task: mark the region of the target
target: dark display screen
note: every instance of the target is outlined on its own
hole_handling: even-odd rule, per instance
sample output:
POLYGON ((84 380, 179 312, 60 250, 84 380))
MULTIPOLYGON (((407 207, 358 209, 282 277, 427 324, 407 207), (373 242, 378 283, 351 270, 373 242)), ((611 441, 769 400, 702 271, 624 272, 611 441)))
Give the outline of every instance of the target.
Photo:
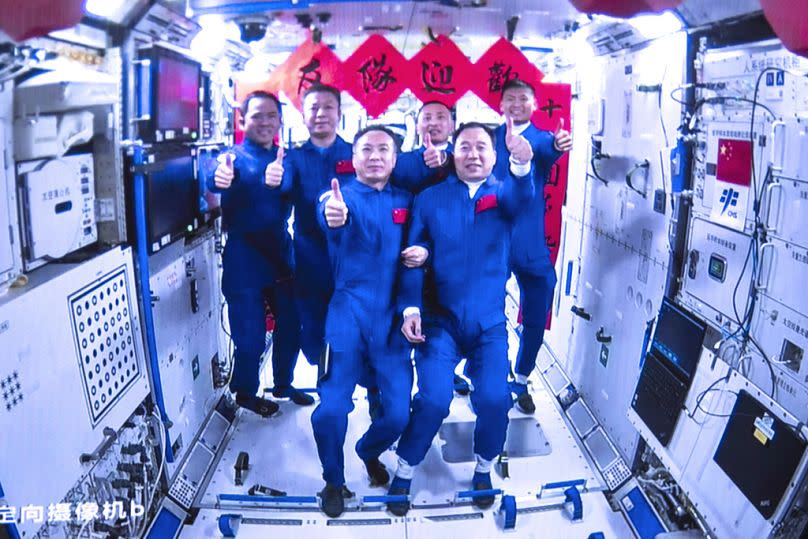
POLYGON ((198 210, 198 187, 194 173, 194 160, 190 149, 184 148, 177 152, 158 156, 154 170, 147 174, 148 190, 148 210, 150 247, 153 252, 155 242, 160 248, 192 226, 198 210))
POLYGON ((683 310, 667 301, 663 300, 652 345, 654 349, 668 359, 687 376, 692 375, 699 357, 704 339, 706 328, 705 324, 683 310))

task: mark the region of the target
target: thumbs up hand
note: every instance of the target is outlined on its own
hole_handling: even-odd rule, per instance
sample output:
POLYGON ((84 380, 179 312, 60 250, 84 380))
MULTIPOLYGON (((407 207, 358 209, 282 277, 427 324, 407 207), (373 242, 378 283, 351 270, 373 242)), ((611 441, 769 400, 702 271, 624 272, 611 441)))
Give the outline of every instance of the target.
POLYGON ((331 182, 331 195, 328 199, 325 204, 324 212, 327 224, 331 228, 337 228, 343 226, 347 222, 348 214, 348 210, 341 193, 338 180, 334 177, 331 182))
POLYGON ((531 161, 533 157, 533 151, 528 141, 521 135, 517 135, 513 133, 513 121, 511 115, 506 115, 506 131, 505 142, 508 150, 513 161, 519 164, 525 164, 531 161))
POLYGON ((446 162, 446 156, 445 152, 436 148, 432 143, 430 134, 427 131, 424 135, 424 140, 425 150, 423 156, 425 164, 430 168, 439 168, 446 162))
POLYGON ((284 170, 283 161, 285 150, 283 144, 283 140, 279 139, 277 155, 276 159, 268 165, 265 171, 265 184, 271 188, 276 188, 280 186, 282 181, 284 170))
POLYGON ((218 157, 219 163, 215 171, 214 178, 214 184, 216 188, 223 189, 229 188, 234 178, 234 170, 233 161, 236 157, 230 152, 227 153, 218 157))
POLYGON ((573 144, 570 132, 564 129, 564 120, 562 117, 554 133, 555 140, 554 141, 554 146, 556 150, 563 152, 569 152, 572 148, 573 144))

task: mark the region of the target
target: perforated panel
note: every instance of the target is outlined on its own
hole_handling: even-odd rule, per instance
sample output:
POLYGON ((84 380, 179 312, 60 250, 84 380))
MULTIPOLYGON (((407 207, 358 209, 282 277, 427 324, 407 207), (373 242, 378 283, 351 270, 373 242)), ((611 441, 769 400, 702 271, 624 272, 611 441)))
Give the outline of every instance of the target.
POLYGON ((75 344, 77 348, 85 396, 92 423, 95 426, 131 384, 138 378, 140 373, 133 343, 133 328, 131 300, 125 266, 107 274, 95 283, 76 292, 68 298, 75 344))

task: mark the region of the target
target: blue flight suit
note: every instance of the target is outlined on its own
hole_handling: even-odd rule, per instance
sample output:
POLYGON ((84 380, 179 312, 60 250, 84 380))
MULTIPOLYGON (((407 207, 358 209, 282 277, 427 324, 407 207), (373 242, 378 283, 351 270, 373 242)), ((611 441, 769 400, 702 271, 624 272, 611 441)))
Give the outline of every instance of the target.
MULTIPOLYGON (((537 355, 542 344, 548 313, 551 307, 556 280, 556 276, 545 237, 545 213, 544 186, 552 166, 562 153, 554 148, 554 136, 551 132, 538 129, 531 122, 521 134, 531 145, 534 155, 533 161, 535 197, 515 219, 512 232, 510 264, 519 285, 523 329, 514 372, 527 376, 534 370, 537 355)), ((508 171, 510 154, 505 143, 506 126, 502 125, 495 130, 497 158, 493 174, 502 174, 508 171)))
POLYGON ((329 305, 326 326, 326 339, 331 351, 328 369, 319 382, 320 403, 312 416, 312 425, 326 483, 344 485, 344 445, 347 427, 347 416, 354 408, 352 396, 365 364, 369 364, 375 372, 384 413, 373 420, 368 430, 355 446, 361 460, 377 459, 400 435, 408 421, 412 383, 411 347, 400 332, 402 308, 396 304, 397 293, 396 284, 400 274, 408 270, 400 263, 399 257, 406 235, 404 230, 413 195, 388 184, 380 191, 354 180, 349 182, 341 189, 349 212, 348 222, 340 228, 328 228, 323 214, 325 202, 321 203, 317 217, 327 237, 335 282, 335 289, 329 305))
POLYGON ((425 189, 446 179, 453 170, 452 146, 450 143, 445 150, 447 159, 443 166, 438 168, 430 168, 424 162, 423 155, 426 150, 423 146, 417 149, 401 153, 398 158, 390 180, 393 185, 414 194, 418 194, 425 189))
MULTIPOLYGON (((478 417, 474 435, 474 451, 485 459, 492 459, 501 452, 507 430, 508 412, 512 404, 507 382, 509 369, 504 308, 505 284, 508 277, 509 241, 513 218, 534 194, 531 175, 515 179, 510 174, 502 182, 490 176, 470 199, 468 186, 453 175, 445 181, 424 191, 415 199, 408 245, 424 245, 429 251, 428 265, 432 272, 435 294, 425 294, 424 306, 416 303, 422 310, 422 327, 426 340, 416 348, 415 359, 419 390, 413 401, 410 419, 398 445, 397 455, 413 466, 422 462, 441 424, 448 415, 453 395, 453 374, 460 357, 468 358, 468 372, 476 390, 470 395, 478 417)), ((402 282, 402 292, 407 292, 407 284, 402 282)))
POLYGON ((299 147, 288 151, 284 160, 284 174, 282 190, 289 193, 294 207, 294 254, 297 286, 296 297, 301 326, 300 332, 300 347, 309 362, 316 365, 323 348, 324 329, 327 307, 333 291, 333 280, 325 236, 318 223, 316 213, 320 195, 330 187, 331 179, 336 177, 342 185, 348 178, 353 177, 352 146, 338 136, 329 148, 319 148, 309 140, 299 147))
POLYGON ((271 188, 265 185, 265 168, 276 159, 277 146, 269 150, 247 138, 243 143, 227 150, 236 156, 233 161, 234 179, 228 189, 215 188, 214 174, 218 164, 214 158, 202 164, 208 189, 220 193, 224 227, 228 234, 223 256, 222 290, 228 304, 229 325, 235 347, 234 364, 230 389, 240 395, 255 396, 259 386, 260 358, 265 349, 266 328, 265 297, 277 321, 273 336, 272 362, 275 387, 290 387, 299 348, 299 321, 294 300, 294 278, 291 239, 287 231, 287 223, 290 213, 289 201, 279 188, 271 188))

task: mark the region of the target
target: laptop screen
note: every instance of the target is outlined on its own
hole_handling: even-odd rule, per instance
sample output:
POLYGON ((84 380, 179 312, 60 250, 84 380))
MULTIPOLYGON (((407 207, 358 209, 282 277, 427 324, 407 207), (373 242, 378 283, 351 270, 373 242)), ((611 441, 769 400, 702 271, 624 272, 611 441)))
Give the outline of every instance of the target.
POLYGON ((692 376, 701 351, 706 329, 706 325, 692 315, 671 303, 667 299, 663 299, 658 319, 652 347, 658 354, 666 358, 688 377, 692 376))

